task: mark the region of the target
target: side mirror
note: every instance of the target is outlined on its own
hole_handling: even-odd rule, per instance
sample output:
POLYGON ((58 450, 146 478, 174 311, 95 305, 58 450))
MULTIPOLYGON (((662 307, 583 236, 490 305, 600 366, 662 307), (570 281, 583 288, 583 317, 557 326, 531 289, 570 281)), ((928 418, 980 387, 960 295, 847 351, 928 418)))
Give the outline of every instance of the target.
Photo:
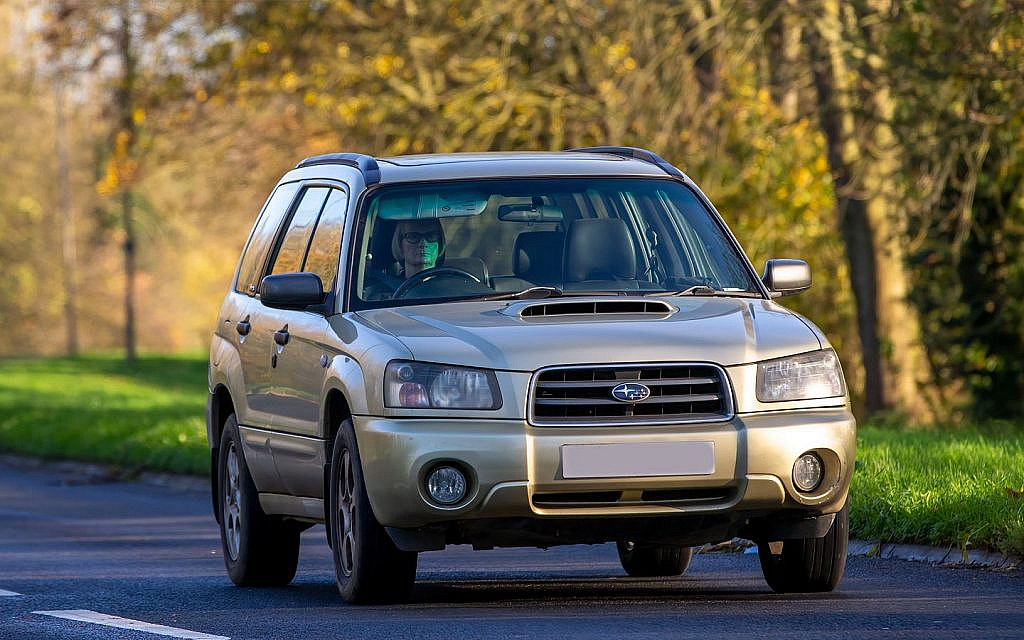
POLYGON ((772 297, 792 295, 800 293, 808 289, 811 285, 811 273, 808 265, 804 260, 790 259, 770 259, 766 263, 764 272, 762 276, 762 281, 772 294, 772 297))
POLYGON ((262 303, 267 306, 277 308, 303 308, 323 303, 325 296, 321 280, 316 274, 304 272, 271 275, 264 277, 260 286, 260 295, 262 303))

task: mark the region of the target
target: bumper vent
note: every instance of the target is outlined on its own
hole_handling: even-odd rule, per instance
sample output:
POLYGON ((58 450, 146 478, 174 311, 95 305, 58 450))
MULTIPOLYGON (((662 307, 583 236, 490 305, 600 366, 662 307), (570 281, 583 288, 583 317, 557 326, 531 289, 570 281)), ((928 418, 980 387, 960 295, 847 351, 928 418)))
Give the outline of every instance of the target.
POLYGON ((729 419, 732 415, 731 396, 724 371, 717 366, 706 364, 646 364, 585 367, 567 367, 542 370, 534 379, 531 422, 539 426, 589 426, 718 421, 729 419), (613 397, 612 390, 624 383, 638 383, 649 389, 649 396, 639 401, 621 401, 613 397))

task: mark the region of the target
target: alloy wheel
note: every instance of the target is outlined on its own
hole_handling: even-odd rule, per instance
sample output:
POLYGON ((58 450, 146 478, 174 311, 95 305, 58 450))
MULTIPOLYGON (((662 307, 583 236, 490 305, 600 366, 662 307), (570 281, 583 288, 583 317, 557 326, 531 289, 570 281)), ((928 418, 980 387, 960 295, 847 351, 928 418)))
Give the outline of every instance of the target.
POLYGON ((354 562, 356 542, 354 532, 354 493, 355 481, 351 453, 345 448, 342 452, 336 490, 338 498, 337 509, 338 534, 340 566, 345 576, 351 576, 354 568, 354 562))
POLYGON ((237 560, 241 544, 241 497, 239 459, 235 443, 231 441, 226 458, 226 478, 223 484, 224 490, 223 524, 227 549, 231 560, 237 560))

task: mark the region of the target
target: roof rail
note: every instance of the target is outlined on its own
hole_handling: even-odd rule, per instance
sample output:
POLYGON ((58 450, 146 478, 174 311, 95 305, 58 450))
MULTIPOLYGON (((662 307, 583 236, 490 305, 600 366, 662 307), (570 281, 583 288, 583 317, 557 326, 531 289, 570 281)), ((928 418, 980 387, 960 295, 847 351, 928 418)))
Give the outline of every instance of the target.
POLYGON ((301 161, 295 168, 332 164, 339 164, 354 167, 360 171, 367 186, 380 182, 380 172, 378 164, 375 158, 366 154, 354 153, 329 153, 310 157, 301 161))
POLYGON ((572 148, 567 151, 574 152, 601 153, 613 154, 622 157, 640 160, 657 166, 668 174, 676 177, 683 178, 684 174, 677 168, 653 152, 642 148, 617 146, 596 146, 594 147, 572 148))

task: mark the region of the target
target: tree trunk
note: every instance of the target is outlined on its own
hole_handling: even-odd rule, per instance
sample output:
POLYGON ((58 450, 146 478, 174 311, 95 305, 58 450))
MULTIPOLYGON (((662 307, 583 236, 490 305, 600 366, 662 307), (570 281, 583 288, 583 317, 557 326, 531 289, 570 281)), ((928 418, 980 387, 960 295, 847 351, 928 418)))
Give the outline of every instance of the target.
POLYGON ((75 300, 77 263, 75 221, 72 209, 67 127, 65 111, 63 70, 58 69, 54 79, 56 123, 56 151, 58 167, 58 179, 60 195, 60 203, 64 300, 64 313, 66 333, 66 353, 70 356, 77 356, 79 349, 75 300))
POLYGON ((901 217, 897 213, 898 199, 889 180, 898 170, 896 143, 888 124, 892 109, 886 86, 877 78, 867 78, 847 68, 844 53, 845 28, 856 29, 857 25, 844 25, 838 1, 825 2, 817 22, 805 31, 817 97, 817 110, 826 139, 828 161, 832 169, 840 229, 850 269, 851 284, 855 298, 865 380, 865 407, 869 414, 892 409, 920 422, 934 420, 938 406, 938 398, 920 336, 920 320, 907 298, 908 275, 905 268, 901 217), (860 94, 858 107, 869 114, 858 120, 851 97, 860 94))
POLYGON ((123 242, 125 286, 124 294, 125 316, 125 355, 127 363, 132 364, 136 361, 135 288, 135 236, 133 220, 133 203, 132 182, 134 178, 134 168, 132 158, 136 135, 136 127, 133 101, 135 88, 136 62, 131 29, 131 5, 129 0, 122 0, 120 7, 120 24, 118 48, 123 74, 117 92, 119 127, 114 153, 118 155, 118 170, 122 191, 122 222, 124 235, 123 242))

